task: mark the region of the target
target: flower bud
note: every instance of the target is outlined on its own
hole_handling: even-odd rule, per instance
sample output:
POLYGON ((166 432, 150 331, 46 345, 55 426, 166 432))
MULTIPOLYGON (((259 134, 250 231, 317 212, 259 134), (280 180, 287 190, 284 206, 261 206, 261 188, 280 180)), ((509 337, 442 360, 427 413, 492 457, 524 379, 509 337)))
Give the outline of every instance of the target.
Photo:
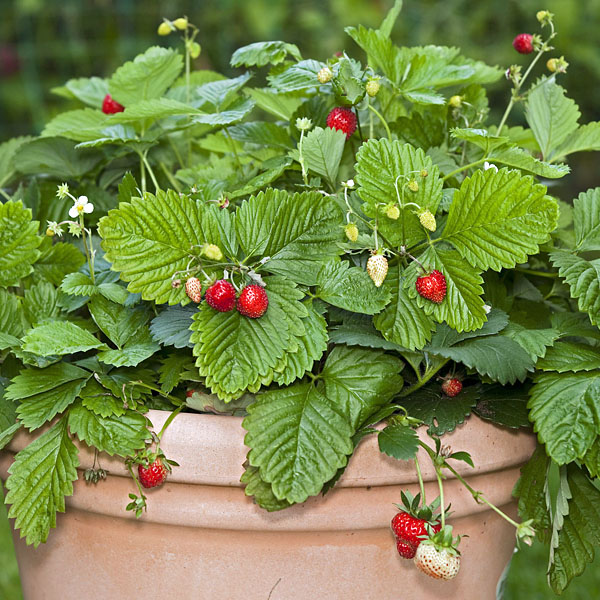
POLYGON ((460 108, 462 104, 462 97, 459 95, 453 95, 449 100, 449 105, 454 108, 460 108))

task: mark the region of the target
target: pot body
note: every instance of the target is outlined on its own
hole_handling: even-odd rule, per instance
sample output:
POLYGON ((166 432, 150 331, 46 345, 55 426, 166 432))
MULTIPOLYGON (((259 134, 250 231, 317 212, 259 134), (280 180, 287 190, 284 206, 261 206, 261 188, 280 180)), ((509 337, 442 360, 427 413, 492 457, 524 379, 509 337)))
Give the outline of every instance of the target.
MULTIPOLYGON (((312 600, 319 598, 354 600, 426 600, 443 597, 464 600, 494 600, 497 581, 511 557, 515 540, 515 529, 483 505, 477 504, 458 481, 449 477, 444 486, 446 503, 452 503, 454 532, 469 536, 461 541, 462 563, 459 575, 451 582, 440 582, 427 577, 398 555, 390 526, 402 489, 418 492, 413 462, 398 461, 381 454, 374 436, 361 442, 337 486, 327 494, 280 512, 267 513, 246 497, 239 481, 246 452, 240 418, 186 413, 178 415, 162 438, 166 455, 179 463, 164 486, 147 492, 148 511, 139 521, 124 509, 135 487, 121 463, 106 456, 101 465, 109 470, 108 480, 89 486, 81 476, 47 543, 34 550, 14 535, 25 600, 61 600, 73 598, 126 600, 131 598, 205 600, 312 600)), ((471 453, 476 469, 460 464, 459 471, 475 489, 513 516, 517 512, 510 493, 519 475, 519 466, 527 460, 535 448, 535 438, 528 433, 505 430, 473 417, 444 438, 444 443, 471 453)), ((15 453, 31 440, 22 432, 0 456, 0 477, 5 478, 15 453)), ((432 500, 438 492, 433 469, 426 455, 420 456, 427 496, 432 500)), ((151 411, 148 416, 158 432, 167 416, 167 412, 151 411)), ((92 465, 93 454, 82 446, 80 456, 82 470, 92 465)))

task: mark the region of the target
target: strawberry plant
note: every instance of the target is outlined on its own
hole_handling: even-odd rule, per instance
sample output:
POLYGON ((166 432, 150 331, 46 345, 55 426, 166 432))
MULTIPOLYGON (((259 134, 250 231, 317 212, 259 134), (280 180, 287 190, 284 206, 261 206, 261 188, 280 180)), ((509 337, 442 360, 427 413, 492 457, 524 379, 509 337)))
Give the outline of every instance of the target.
POLYGON ((575 152, 600 150, 600 124, 579 124, 580 110, 559 82, 569 63, 552 55, 553 16, 545 10, 537 14, 541 32, 515 37, 515 65, 502 69, 462 56, 455 47, 398 47, 389 36, 402 4, 397 2, 379 28, 347 27, 348 45, 363 52, 360 61, 344 53, 321 60, 303 57, 298 46, 280 41, 259 42, 236 50, 230 62, 240 73, 232 78, 190 67, 201 51, 195 26, 186 18, 162 22, 158 33, 183 37, 183 52, 154 46, 104 79, 96 76, 74 79, 53 91, 80 106, 55 116, 39 136, 13 139, 0 144, 0 449, 22 428, 39 436, 17 455, 6 484, 10 515, 28 544, 44 543, 79 474, 76 440, 97 451, 98 466, 85 475, 92 484, 103 485, 102 453, 122 457, 140 490, 127 508, 139 515, 147 508, 142 488, 160 485, 176 465, 159 449, 162 434, 180 410, 242 414, 247 435, 246 493, 268 511, 284 509, 333 487, 362 437, 377 436, 382 453, 415 463, 419 447, 434 462, 440 498, 428 507, 423 493, 407 500, 406 514, 421 521, 415 538, 396 532, 398 546, 432 577, 454 578, 461 562, 444 503, 443 478, 451 472, 473 496, 512 522, 521 541, 536 535, 550 547, 549 585, 559 594, 586 566, 600 540, 600 422, 600 268, 600 188, 588 190, 572 201, 556 198, 551 185, 569 173, 567 159, 575 152), (540 443, 515 489, 522 523, 513 521, 459 475, 453 461, 473 462, 467 453, 445 449, 442 438, 473 414, 508 428, 533 428, 540 443), (506 78, 509 101, 500 123, 491 122, 485 86, 506 78), (152 407, 172 412, 160 433, 154 433, 144 413, 152 407), (523 110, 526 126, 510 125, 516 107, 523 110), (416 427, 427 426, 432 444, 418 441, 416 427))

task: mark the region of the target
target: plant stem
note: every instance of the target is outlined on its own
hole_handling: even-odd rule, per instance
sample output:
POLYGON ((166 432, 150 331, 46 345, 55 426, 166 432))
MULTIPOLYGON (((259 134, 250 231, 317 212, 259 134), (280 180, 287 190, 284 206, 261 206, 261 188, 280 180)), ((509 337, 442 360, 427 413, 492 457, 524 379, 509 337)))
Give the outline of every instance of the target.
POLYGON ((354 110, 356 116, 358 129, 358 130, 361 141, 361 143, 364 142, 359 114, 357 107, 355 105, 354 110))
POLYGON ((426 372, 423 377, 416 382, 408 388, 401 392, 400 397, 406 397, 415 391, 419 389, 424 385, 438 372, 448 363, 450 359, 447 359, 436 368, 426 372))
MULTIPOLYGON (((190 80, 191 62, 188 30, 186 27, 185 32, 185 66, 186 88, 186 104, 190 105, 190 80)), ((186 131, 187 143, 187 167, 191 167, 191 150, 192 142, 188 131, 186 131)), ((188 115, 187 120, 189 124, 191 116, 188 115)))
POLYGON ((515 269, 516 271, 529 274, 534 276, 550 278, 554 279, 559 277, 558 273, 548 272, 536 270, 529 269, 521 267, 516 266, 515 269))
POLYGON ((169 181, 170 183, 177 192, 181 192, 181 188, 180 188, 179 184, 173 175, 172 175, 163 162, 160 162, 159 164, 163 172, 169 181))
POLYGON ((182 402, 181 400, 163 392, 163 391, 155 387, 144 383, 140 381, 130 381, 125 385, 129 385, 141 387, 148 389, 157 393, 165 398, 169 400, 174 404, 178 406, 185 406, 185 402, 182 402))
POLYGON ((175 418, 181 411, 186 405, 182 403, 178 408, 171 413, 163 425, 163 426, 157 436, 160 442, 164 433, 175 418))
MULTIPOLYGON (((299 160, 301 167, 303 180, 305 185, 308 186, 307 170, 306 169, 302 149, 304 135, 305 131, 302 128, 300 138, 298 146, 299 156, 299 160)), ((346 198, 346 205, 348 202, 346 198)))
POLYGON ((160 187, 157 181, 153 171, 147 159, 147 151, 140 155, 142 159, 143 163, 146 167, 150 176, 155 187, 155 191, 159 191, 160 187))
POLYGON ((230 145, 235 156, 236 161, 239 168, 242 169, 242 165, 236 148, 235 143, 228 130, 229 129, 225 127, 223 130, 230 143, 230 145))
POLYGON ((466 170, 484 163, 484 162, 488 160, 487 156, 471 163, 462 166, 456 169, 443 177, 441 181, 445 181, 456 174, 466 170))
POLYGON ((441 470, 439 466, 434 461, 433 463, 435 468, 436 476, 438 482, 440 501, 440 506, 441 528, 443 532, 445 525, 445 516, 444 491, 443 487, 441 470))
POLYGON ((0 194, 5 197, 7 201, 11 201, 11 197, 1 188, 0 189, 0 194))
POLYGON ((415 455, 414 461, 420 489, 422 502, 426 506, 426 500, 424 484, 422 475, 419 462, 417 456, 415 455))
POLYGON ((86 235, 86 231, 84 225, 83 213, 79 215, 79 220, 82 231, 82 239, 90 273, 92 284, 95 284, 95 278, 93 262, 87 240, 86 235))
POLYGON ((368 109, 374 113, 379 118, 383 125, 387 133, 387 134, 389 141, 392 141, 392 135, 389 127, 385 119, 382 114, 378 111, 370 104, 368 104, 368 109))

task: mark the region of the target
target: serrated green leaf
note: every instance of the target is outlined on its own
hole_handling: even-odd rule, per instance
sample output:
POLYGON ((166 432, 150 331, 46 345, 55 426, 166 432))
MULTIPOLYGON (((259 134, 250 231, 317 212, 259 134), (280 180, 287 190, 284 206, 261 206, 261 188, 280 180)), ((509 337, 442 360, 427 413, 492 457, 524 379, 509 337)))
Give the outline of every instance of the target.
POLYGON ((270 512, 281 510, 290 507, 292 504, 286 500, 280 500, 273 494, 272 486, 261 479, 259 469, 250 465, 246 462, 244 466, 245 470, 240 479, 241 483, 246 484, 244 490, 246 496, 254 497, 255 502, 262 508, 270 512))
POLYGON ((539 358, 546 356, 547 348, 553 346, 555 341, 560 337, 560 332, 556 329, 528 329, 516 323, 511 323, 501 334, 515 341, 527 351, 531 358, 535 361, 539 358))
POLYGON ((555 313, 551 315, 551 321, 553 328, 559 331, 562 337, 568 336, 577 337, 581 337, 591 339, 600 339, 600 331, 597 326, 592 325, 587 315, 583 313, 576 312, 574 313, 555 313))
POLYGON ((464 258, 477 268, 498 270, 502 268, 512 268, 518 263, 526 262, 528 255, 538 253, 540 244, 547 241, 557 224, 558 208, 556 201, 545 195, 546 190, 543 186, 535 184, 531 177, 521 177, 518 172, 502 169, 496 172, 492 168, 485 171, 478 171, 471 177, 465 179, 453 200, 442 237, 453 244, 464 258))
POLYGON ((0 450, 4 449, 12 439, 18 430, 20 429, 21 425, 20 423, 16 423, 3 430, 0 430, 0 450))
POLYGON ((382 334, 385 339, 398 345, 410 350, 422 348, 431 337, 431 332, 434 327, 434 322, 431 316, 427 315, 419 306, 416 300, 410 297, 405 287, 405 279, 404 274, 400 274, 399 267, 393 266, 389 271, 382 287, 384 291, 388 290, 391 294, 391 302, 383 311, 375 316, 373 320, 374 325, 382 334))
POLYGON ((278 118, 286 121, 290 121, 293 115, 302 103, 303 99, 294 94, 288 94, 274 91, 268 88, 262 89, 253 88, 244 90, 255 102, 257 107, 278 118))
POLYGON ((25 537, 27 542, 35 547, 47 540, 50 529, 56 526, 56 513, 65 511, 65 496, 73 495, 73 482, 78 478, 77 467, 79 463, 76 447, 69 437, 66 419, 63 419, 18 453, 14 462, 9 469, 10 474, 6 483, 7 490, 6 503, 12 505, 9 511, 9 517, 15 519, 14 527, 20 530, 21 537, 25 537))
POLYGON ((32 213, 30 209, 25 209, 20 202, 8 201, 0 205, 0 287, 15 286, 19 284, 19 280, 31 273, 33 269, 32 265, 37 261, 41 253, 37 250, 43 239, 37 235, 39 222, 31 220, 32 213))
POLYGON ((84 352, 91 349, 104 347, 103 343, 86 330, 69 321, 54 322, 40 325, 28 331, 23 340, 23 350, 42 356, 73 354, 77 352, 84 352))
POLYGON ((114 99, 126 107, 144 100, 160 98, 177 78, 183 67, 183 60, 180 54, 175 50, 153 46, 138 56, 132 61, 127 62, 116 70, 108 83, 109 92, 114 99))
POLYGON ((325 395, 333 403, 354 429, 358 429, 364 421, 390 401, 392 397, 399 393, 403 385, 403 379, 399 374, 403 366, 402 361, 381 351, 343 346, 336 346, 328 356, 320 377, 325 383, 325 395))
POLYGON ((70 99, 76 99, 94 108, 100 109, 103 101, 108 91, 108 84, 107 80, 97 77, 70 79, 64 86, 54 88, 50 91, 60 96, 70 99))
POLYGON ((177 306, 169 307, 157 315, 152 321, 150 328, 153 339, 163 345, 173 346, 176 348, 194 347, 190 341, 192 320, 193 316, 198 309, 194 304, 186 307, 177 306))
POLYGON ((89 276, 79 272, 67 274, 60 285, 60 289, 63 293, 76 296, 92 296, 99 290, 92 282, 89 276))
POLYGON ((316 296, 333 305, 351 311, 371 315, 379 312, 390 302, 391 294, 389 288, 376 288, 366 272, 358 267, 351 267, 347 261, 326 263, 319 272, 316 296))
POLYGON ((572 463, 567 468, 570 497, 568 503, 568 512, 558 533, 557 546, 554 550, 549 572, 549 582, 555 593, 560 594, 574 577, 580 575, 585 569, 587 563, 592 562, 594 555, 594 546, 600 545, 600 492, 579 467, 572 463))
POLYGON ((578 198, 574 200, 574 224, 576 243, 575 250, 579 252, 595 250, 600 250, 600 187, 580 194, 578 198))
POLYGON ((160 346, 153 340, 147 327, 142 326, 128 340, 122 348, 105 350, 98 353, 98 359, 104 363, 119 367, 134 367, 150 357, 160 349, 160 346))
POLYGON ((159 120, 171 116, 188 116, 201 114, 201 111, 189 105, 179 101, 162 97, 164 98, 157 98, 141 100, 127 107, 124 111, 111 115, 108 125, 142 122, 147 119, 152 120, 159 120))
POLYGON ((227 109, 219 112, 209 113, 192 116, 191 120, 193 123, 211 125, 229 125, 241 121, 254 107, 254 100, 241 98, 227 106, 227 109))
POLYGON ((253 122, 245 123, 228 128, 228 133, 231 138, 242 142, 267 146, 273 146, 282 147, 288 149, 291 147, 291 139, 285 128, 274 123, 261 121, 255 121, 253 122))
POLYGON ((25 326, 21 304, 18 296, 0 288, 0 331, 7 335, 19 338, 22 336, 25 326))
POLYGON ((580 115, 578 108, 574 101, 565 96, 565 90, 552 79, 548 80, 534 87, 528 95, 525 114, 527 121, 533 132, 540 147, 542 154, 545 159, 551 158, 554 150, 558 148, 577 128, 580 115))
POLYGON ((81 266, 85 263, 85 257, 74 245, 67 243, 56 243, 45 248, 43 244, 40 248, 40 255, 34 266, 34 274, 49 281, 56 286, 60 286, 66 275, 78 271, 81 266))
POLYGON ((534 378, 535 384, 532 389, 529 404, 530 416, 541 443, 545 443, 547 454, 559 464, 565 464, 583 456, 593 443, 597 433, 597 422, 600 409, 600 375, 596 373, 540 373, 534 378))
POLYGON ((509 138, 490 134, 486 129, 464 128, 452 128, 451 133, 452 137, 474 144, 485 151, 488 151, 505 144, 509 142, 509 138))
POLYGON ((473 412, 483 419, 485 419, 506 427, 513 428, 530 427, 527 408, 528 394, 529 386, 520 385, 514 386, 510 386, 491 385, 483 388, 480 398, 473 410, 473 412))
POLYGON ((389 37, 391 34, 394 25, 402 9, 403 4, 403 0, 395 0, 393 6, 389 10, 382 22, 380 26, 378 31, 383 35, 389 37))
POLYGON ((278 161, 273 167, 266 170, 249 180, 243 187, 228 193, 228 197, 232 199, 243 197, 254 193, 264 188, 269 186, 272 182, 276 181, 293 162, 293 158, 285 156, 278 159, 272 159, 272 162, 278 161))
POLYGON ((423 388, 402 399, 402 405, 410 416, 421 420, 429 426, 428 432, 432 435, 442 435, 453 430, 459 425, 463 423, 475 405, 480 394, 479 386, 465 386, 458 396, 451 398, 442 393, 441 386, 437 384, 423 388))
POLYGON ((160 374, 159 381, 161 385, 161 389, 165 394, 169 394, 180 382, 182 373, 187 370, 193 370, 194 365, 193 360, 187 360, 179 354, 174 353, 161 360, 161 365, 158 369, 158 373, 160 374))
POLYGON ((116 398, 107 388, 103 386, 94 378, 90 378, 79 394, 82 402, 83 406, 97 414, 100 417, 105 417, 114 416, 118 417, 124 414, 126 410, 123 401, 116 398))
POLYGON ((244 443, 251 449, 248 456, 251 465, 259 468, 261 478, 272 485, 274 495, 291 503, 305 501, 308 497, 318 494, 324 483, 333 477, 339 468, 346 464, 348 455, 353 451, 352 436, 353 430, 342 415, 338 413, 333 403, 310 383, 303 383, 262 394, 254 404, 248 407, 249 416, 244 419, 243 426, 248 432, 244 443))
POLYGON ((59 114, 46 125, 41 135, 43 137, 64 137, 79 142, 89 141, 100 137, 100 132, 106 123, 108 117, 99 110, 95 110, 90 108, 81 109, 64 112, 59 114))
POLYGON ((23 304, 23 312, 25 317, 31 325, 35 325, 44 321, 56 318, 59 313, 57 289, 51 283, 44 281, 40 281, 29 288, 25 293, 23 304))
POLYGON ((329 335, 330 342, 338 344, 354 345, 372 348, 388 350, 403 351, 403 347, 398 345, 383 338, 382 334, 374 327, 372 318, 368 316, 356 314, 339 325, 330 328, 329 335))
POLYGON ((116 283, 102 283, 97 286, 97 290, 101 296, 108 300, 121 305, 125 304, 131 296, 127 291, 126 288, 116 283))
POLYGON ((397 141, 390 142, 385 138, 364 143, 357 154, 356 179, 360 186, 358 192, 365 204, 364 209, 369 216, 380 215, 378 224, 382 234, 392 244, 409 246, 425 239, 425 232, 413 206, 401 208, 404 203, 415 203, 423 209, 428 209, 435 214, 442 197, 442 183, 437 166, 433 165, 431 158, 425 155, 422 149, 417 149, 409 144, 403 144, 397 141), (386 216, 385 204, 397 203, 400 208, 400 216, 398 220, 393 220, 386 216), (416 193, 407 188, 408 181, 414 178, 420 187, 416 193), (422 169, 428 172, 427 178, 422 178, 419 174, 422 169), (398 184, 398 194, 395 188, 398 184))
MULTIPOLYGON (((430 117, 425 118, 419 112, 414 112, 408 117, 401 117, 389 126, 393 132, 397 134, 399 139, 423 150, 428 150, 439 146, 445 141, 445 133, 446 123, 441 119, 437 119, 430 117)), ((447 157, 446 153, 443 154, 447 157)))
POLYGON ((300 52, 296 45, 287 43, 282 41, 266 41, 249 44, 238 49, 233 53, 229 64, 234 67, 246 66, 247 67, 252 66, 261 67, 269 64, 276 65, 284 61, 288 54, 299 61, 302 59, 300 52))
POLYGON ((68 422, 70 431, 89 446, 93 447, 110 455, 118 455, 124 457, 133 456, 137 450, 145 447, 145 441, 151 436, 146 426, 147 422, 146 418, 138 412, 128 410, 121 415, 102 417, 79 403, 69 409, 68 422))
POLYGON ((5 393, 7 399, 20 401, 17 410, 20 422, 30 430, 36 429, 52 419, 56 415, 64 411, 76 398, 90 376, 89 372, 67 363, 61 362, 42 369, 24 369, 19 375, 15 377, 5 393))
POLYGON ((319 83, 317 78, 317 74, 326 64, 312 59, 310 60, 302 60, 292 65, 282 72, 275 75, 269 75, 268 79, 271 86, 272 87, 285 92, 295 91, 318 87, 319 83))
POLYGON ((582 459, 582 463, 587 469, 589 473, 592 478, 596 478, 600 477, 600 437, 597 437, 586 453, 582 459))
POLYGON ((22 137, 13 138, 1 144, 0 145, 0 186, 4 185, 12 179, 16 173, 16 167, 14 161, 15 154, 21 145, 31 140, 33 138, 24 136, 22 137))
POLYGON ((88 305, 91 316, 97 325, 118 348, 122 348, 136 333, 139 329, 147 323, 149 316, 145 310, 137 308, 127 308, 113 302, 101 296, 95 296, 88 305))
POLYGON ((600 349, 585 344, 572 342, 563 341, 556 344, 547 351, 545 357, 538 360, 536 367, 541 370, 546 371, 555 371, 559 373, 586 371, 600 369, 600 349))
POLYGON ((302 142, 302 153, 305 163, 307 169, 315 173, 324 177, 329 183, 333 189, 337 189, 337 176, 346 140, 346 134, 338 129, 315 127, 304 138, 302 142))
POLYGON ((561 250, 557 250, 550 253, 550 258, 554 266, 559 268, 559 276, 564 278, 570 289, 571 297, 577 299, 579 310, 588 314, 592 324, 596 325, 600 324, 600 258, 589 261, 569 252, 561 250))
POLYGON ((570 168, 564 164, 552 164, 541 161, 519 147, 511 145, 501 146, 491 151, 488 156, 489 162, 502 166, 506 166, 519 169, 532 174, 551 179, 556 179, 561 178, 570 173, 570 168))
POLYGON ((380 451, 390 456, 399 460, 413 460, 416 456, 417 451, 419 448, 419 439, 415 430, 410 427, 402 425, 392 425, 384 428, 378 435, 378 443, 380 451))
POLYGON ((575 152, 588 151, 596 151, 600 150, 600 122, 596 121, 579 127, 576 131, 572 132, 564 142, 553 152, 552 161, 562 160, 566 156, 575 152))

